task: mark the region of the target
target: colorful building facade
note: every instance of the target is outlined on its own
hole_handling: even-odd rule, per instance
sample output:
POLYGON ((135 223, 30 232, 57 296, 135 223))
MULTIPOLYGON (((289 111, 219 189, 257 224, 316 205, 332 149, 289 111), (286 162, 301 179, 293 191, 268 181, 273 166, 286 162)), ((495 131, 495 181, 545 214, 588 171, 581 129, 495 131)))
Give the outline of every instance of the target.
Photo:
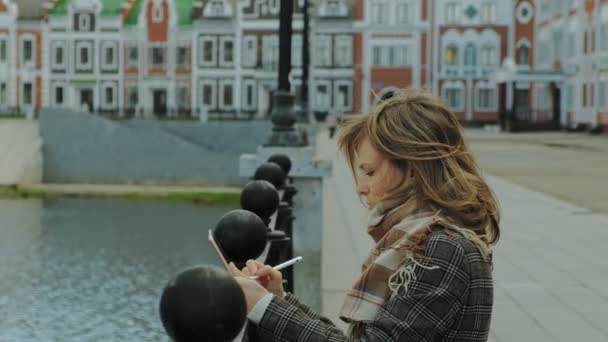
MULTIPOLYGON (((520 115, 532 118, 546 115, 556 88, 561 92, 559 120, 563 126, 599 125, 607 123, 608 72, 608 0, 311 0, 309 101, 311 112, 359 113, 367 111, 385 94, 408 86, 425 86, 443 97, 453 112, 465 123, 493 123, 499 120, 500 97, 495 76, 506 60, 513 60, 518 74, 529 75, 507 85, 504 101, 518 108, 520 115), (542 73, 551 75, 551 82, 535 81, 542 73)), ((278 30, 279 0, 65 0, 30 1, 0 0, 0 111, 31 112, 45 106, 64 106, 120 116, 143 115, 197 117, 242 117, 265 116, 272 110, 272 94, 277 85, 279 43, 278 30)), ((291 82, 299 106, 302 83, 303 0, 294 0, 291 82)))

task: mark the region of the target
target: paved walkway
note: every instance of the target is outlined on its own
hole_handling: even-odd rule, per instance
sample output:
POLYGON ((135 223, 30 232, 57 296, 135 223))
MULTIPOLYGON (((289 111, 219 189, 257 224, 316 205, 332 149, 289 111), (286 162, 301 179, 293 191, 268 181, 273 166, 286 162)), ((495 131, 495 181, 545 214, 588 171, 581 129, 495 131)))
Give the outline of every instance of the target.
MULTIPOLYGON (((502 237, 495 249, 495 303, 490 341, 498 342, 523 341, 578 341, 595 342, 608 341, 608 325, 605 317, 608 311, 608 216, 595 214, 590 211, 527 189, 500 178, 486 176, 498 197, 503 210, 502 237)), ((359 272, 360 265, 371 246, 371 240, 366 234, 366 212, 356 196, 350 171, 335 149, 335 142, 329 140, 326 134, 321 133, 318 139, 319 155, 334 161, 333 175, 325 179, 324 184, 322 281, 324 313, 340 325, 337 315, 346 289, 350 287, 359 272)))

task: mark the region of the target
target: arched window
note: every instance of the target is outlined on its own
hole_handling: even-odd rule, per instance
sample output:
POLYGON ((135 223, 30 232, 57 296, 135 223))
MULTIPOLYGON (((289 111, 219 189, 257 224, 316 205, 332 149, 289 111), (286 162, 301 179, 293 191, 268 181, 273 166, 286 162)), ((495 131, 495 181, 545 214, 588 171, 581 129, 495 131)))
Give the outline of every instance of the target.
POLYGON ((471 66, 469 67, 475 66, 477 62, 476 58, 477 50, 476 52, 476 47, 471 43, 469 43, 465 48, 465 66, 471 66))
POLYGON ((445 63, 448 65, 456 65, 458 62, 458 47, 454 45, 451 45, 447 47, 445 55, 445 63))
POLYGON ((163 8, 161 4, 155 4, 152 10, 152 21, 155 23, 159 23, 163 21, 164 13, 163 8))
POLYGON ((530 63, 530 49, 527 45, 523 45, 519 47, 518 54, 518 58, 517 63, 520 65, 529 65, 530 63))

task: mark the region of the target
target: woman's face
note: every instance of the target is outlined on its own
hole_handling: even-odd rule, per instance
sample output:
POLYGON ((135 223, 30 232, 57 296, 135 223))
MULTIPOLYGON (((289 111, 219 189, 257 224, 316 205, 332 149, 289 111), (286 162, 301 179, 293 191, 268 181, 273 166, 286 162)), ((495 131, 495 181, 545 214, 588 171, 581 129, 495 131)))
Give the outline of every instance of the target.
POLYGON ((389 191, 394 188, 403 181, 404 175, 376 150, 371 144, 367 138, 365 138, 355 152, 354 161, 356 190, 357 194, 361 197, 364 204, 370 208, 375 206, 387 196, 389 191))

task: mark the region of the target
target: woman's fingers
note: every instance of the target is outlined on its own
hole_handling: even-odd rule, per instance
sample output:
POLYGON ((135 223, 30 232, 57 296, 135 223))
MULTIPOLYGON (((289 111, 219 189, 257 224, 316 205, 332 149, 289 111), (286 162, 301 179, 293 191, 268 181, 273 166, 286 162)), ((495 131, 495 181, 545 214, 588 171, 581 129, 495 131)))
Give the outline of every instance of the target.
POLYGON ((275 272, 279 272, 270 267, 270 266, 265 265, 261 267, 260 267, 257 272, 256 275, 260 277, 263 277, 270 276, 271 278, 276 276, 275 272))
POLYGON ((248 260, 246 263, 247 267, 249 271, 249 274, 254 275, 256 275, 259 267, 257 261, 253 260, 248 260))
POLYGON ((232 275, 233 276, 237 277, 241 276, 241 277, 245 275, 237 268, 233 262, 230 262, 228 266, 229 268, 229 270, 232 275))

